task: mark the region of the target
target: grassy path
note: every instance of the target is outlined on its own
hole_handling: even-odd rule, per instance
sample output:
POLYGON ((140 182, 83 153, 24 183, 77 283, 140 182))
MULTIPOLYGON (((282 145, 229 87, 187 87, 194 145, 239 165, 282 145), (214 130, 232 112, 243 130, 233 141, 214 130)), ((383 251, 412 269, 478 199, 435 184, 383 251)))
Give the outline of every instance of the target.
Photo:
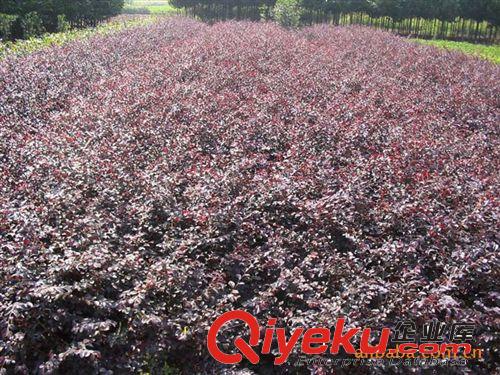
POLYGON ((413 39, 413 41, 423 44, 430 45, 445 49, 452 50, 457 50, 467 54, 478 56, 485 59, 493 62, 500 65, 500 45, 488 45, 476 44, 465 42, 458 42, 443 40, 429 40, 413 39))
POLYGON ((124 13, 140 13, 161 14, 176 13, 178 10, 170 4, 170 1, 166 0, 129 0, 125 2, 124 13))

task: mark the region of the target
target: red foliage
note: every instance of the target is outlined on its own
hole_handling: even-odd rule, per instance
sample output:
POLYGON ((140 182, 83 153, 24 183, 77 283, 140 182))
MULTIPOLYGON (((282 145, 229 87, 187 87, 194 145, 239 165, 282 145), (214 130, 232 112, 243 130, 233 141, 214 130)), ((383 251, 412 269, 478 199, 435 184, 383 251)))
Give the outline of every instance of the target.
MULTIPOLYGON (((290 32, 271 24, 225 22, 211 26, 189 20, 173 18, 156 25, 98 37, 0 63, 0 267, 1 361, 8 370, 70 373, 112 370, 116 373, 138 371, 149 360, 159 367, 165 361, 187 372, 220 371, 204 347, 208 327, 220 313, 240 307, 263 319, 271 315, 290 323, 321 327, 345 315, 352 326, 382 328, 403 319, 477 322, 479 345, 494 339, 498 324, 498 244, 499 96, 500 68, 477 59, 408 43, 395 36, 365 28, 318 26, 290 32)), ((477 372, 495 368, 495 359, 474 366, 477 372)), ((281 371, 294 367, 291 360, 281 371)))

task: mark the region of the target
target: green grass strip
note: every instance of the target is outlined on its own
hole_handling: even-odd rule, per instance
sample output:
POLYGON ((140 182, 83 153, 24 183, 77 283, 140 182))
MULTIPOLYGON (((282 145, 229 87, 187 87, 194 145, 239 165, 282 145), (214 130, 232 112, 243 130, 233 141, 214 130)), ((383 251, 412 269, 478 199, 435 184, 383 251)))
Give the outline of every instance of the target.
POLYGON ((450 50, 457 50, 467 54, 477 56, 490 61, 497 64, 500 64, 500 45, 490 45, 476 44, 465 42, 459 42, 443 40, 431 40, 411 39, 414 41, 422 44, 434 46, 445 49, 450 50))

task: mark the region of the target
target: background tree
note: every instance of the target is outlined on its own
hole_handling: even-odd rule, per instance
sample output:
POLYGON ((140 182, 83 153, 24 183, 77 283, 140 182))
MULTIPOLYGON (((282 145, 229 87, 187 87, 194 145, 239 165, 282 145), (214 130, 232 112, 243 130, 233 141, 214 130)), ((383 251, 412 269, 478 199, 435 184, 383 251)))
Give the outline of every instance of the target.
MULTIPOLYGON (((15 0, 0 0, 0 13, 18 17, 13 23, 11 35, 15 38, 21 38, 36 35, 42 32, 47 31, 53 32, 62 29, 66 28, 68 24, 72 26, 88 26, 95 25, 99 22, 120 13, 125 1, 123 0, 15 0)), ((2 19, 8 19, 5 15, 2 19)))

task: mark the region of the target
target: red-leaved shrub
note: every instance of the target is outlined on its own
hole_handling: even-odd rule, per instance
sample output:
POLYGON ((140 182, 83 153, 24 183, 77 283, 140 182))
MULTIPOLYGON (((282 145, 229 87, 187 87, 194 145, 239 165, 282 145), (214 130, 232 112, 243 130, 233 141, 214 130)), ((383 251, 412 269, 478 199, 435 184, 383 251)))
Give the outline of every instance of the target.
MULTIPOLYGON (((498 205, 500 68, 478 59, 409 43, 395 36, 365 28, 316 26, 295 32, 271 24, 225 22, 210 26, 183 18, 171 18, 154 25, 96 37, 0 63, 0 365, 9 373, 128 373, 143 370, 159 373, 167 365, 187 373, 232 371, 211 359, 205 345, 208 327, 220 313, 240 307, 262 320, 275 315, 279 325, 329 326, 340 316, 348 317, 350 326, 381 328, 405 319, 477 323, 477 345, 486 349, 486 361, 472 364, 474 373, 490 373, 499 362, 494 350, 498 342, 498 205)), ((288 363, 273 372, 317 371, 288 363)), ((336 373, 368 373, 368 368, 344 368, 336 373)), ((265 371, 272 358, 251 369, 257 373, 265 371)), ((220 341, 235 339, 229 332, 220 341)), ((407 370, 393 367, 384 373, 407 370)))

